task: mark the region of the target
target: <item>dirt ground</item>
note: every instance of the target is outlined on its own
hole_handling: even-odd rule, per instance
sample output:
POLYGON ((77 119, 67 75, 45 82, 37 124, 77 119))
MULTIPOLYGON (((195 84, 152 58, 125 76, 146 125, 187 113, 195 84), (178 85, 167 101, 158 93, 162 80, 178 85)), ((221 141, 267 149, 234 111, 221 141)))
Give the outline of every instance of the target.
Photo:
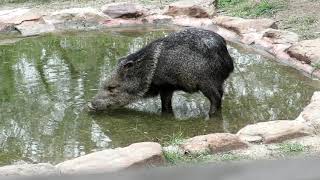
POLYGON ((320 0, 287 0, 286 6, 282 9, 274 14, 273 18, 278 21, 279 28, 284 29, 298 33, 302 39, 312 39, 320 37, 320 0))

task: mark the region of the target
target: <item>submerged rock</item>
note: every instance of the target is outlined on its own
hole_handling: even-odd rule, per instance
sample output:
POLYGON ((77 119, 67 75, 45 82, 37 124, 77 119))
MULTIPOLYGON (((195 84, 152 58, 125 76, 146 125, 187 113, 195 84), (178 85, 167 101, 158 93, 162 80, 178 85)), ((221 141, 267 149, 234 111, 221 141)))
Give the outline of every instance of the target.
POLYGON ((225 28, 233 31, 239 34, 251 33, 252 32, 259 32, 265 30, 269 28, 273 28, 276 29, 277 27, 274 20, 270 19, 245 19, 237 17, 222 16, 218 16, 213 19, 214 23, 221 26, 225 28))
POLYGON ((216 12, 215 5, 215 1, 211 0, 184 0, 176 2, 175 2, 169 5, 165 13, 167 15, 174 16, 178 16, 185 15, 190 17, 201 18, 206 18, 214 16, 216 12))
POLYGON ((162 153, 162 148, 160 144, 152 142, 143 142, 141 143, 136 143, 124 148, 110 149, 85 155, 72 160, 66 161, 59 164, 56 167, 60 170, 61 174, 92 174, 97 173, 112 172, 126 169, 131 168, 145 167, 158 165, 162 165, 166 162, 162 153))
POLYGON ((237 134, 241 139, 252 143, 274 143, 281 142, 286 140, 304 136, 313 134, 314 129, 307 125, 306 123, 298 121, 292 120, 276 120, 278 121, 274 121, 264 122, 248 125, 241 129, 237 134))
POLYGON ((2 176, 44 176, 59 175, 59 173, 58 169, 53 166, 53 165, 45 163, 41 163, 39 164, 28 164, 12 165, 8 166, 0 167, 0 179, 1 177, 2 176))
POLYGON ((292 57, 298 60, 308 64, 320 66, 320 38, 312 40, 307 40, 301 41, 291 47, 287 50, 287 53, 292 57))
POLYGON ((145 15, 146 10, 141 6, 137 4, 131 3, 111 3, 113 4, 108 4, 102 7, 101 9, 103 13, 111 17, 112 18, 137 18, 142 16, 145 15))
POLYGON ((198 136, 188 139, 182 144, 180 146, 185 153, 192 153, 190 154, 208 152, 212 153, 223 152, 239 149, 246 148, 247 146, 248 145, 237 136, 233 134, 225 133, 214 133, 216 134, 211 134, 198 136))

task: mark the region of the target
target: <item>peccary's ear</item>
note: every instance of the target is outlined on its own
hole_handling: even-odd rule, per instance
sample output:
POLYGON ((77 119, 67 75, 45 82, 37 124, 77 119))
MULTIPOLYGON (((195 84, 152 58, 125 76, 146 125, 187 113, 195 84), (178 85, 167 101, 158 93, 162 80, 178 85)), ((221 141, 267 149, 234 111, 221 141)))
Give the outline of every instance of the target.
POLYGON ((133 66, 133 61, 129 61, 125 62, 125 64, 123 66, 123 67, 128 68, 133 66))

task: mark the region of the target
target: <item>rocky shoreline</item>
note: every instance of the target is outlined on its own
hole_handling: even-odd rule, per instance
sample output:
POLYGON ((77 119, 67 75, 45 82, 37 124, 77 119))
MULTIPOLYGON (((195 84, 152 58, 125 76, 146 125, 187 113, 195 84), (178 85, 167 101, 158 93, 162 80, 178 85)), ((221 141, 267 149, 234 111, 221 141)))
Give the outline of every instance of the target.
MULTIPOLYGON (((191 3, 179 2, 169 5, 165 9, 146 7, 131 3, 120 3, 108 4, 98 9, 89 7, 85 8, 74 8, 45 13, 41 11, 37 12, 29 8, 20 8, 0 11, 0 33, 7 35, 13 32, 18 32, 20 37, 26 37, 58 32, 80 30, 106 29, 116 27, 123 27, 149 25, 157 26, 161 25, 185 27, 200 27, 217 32, 230 42, 266 55, 281 63, 288 65, 311 77, 320 78, 320 39, 299 41, 299 36, 295 33, 277 29, 276 22, 270 19, 246 19, 217 15, 214 10, 214 5, 205 0, 198 0, 191 3)), ((304 137, 319 137, 320 127, 320 92, 315 92, 309 104, 296 120, 281 120, 265 122, 249 125, 240 130, 237 134, 219 133, 193 137, 174 147, 163 147, 159 144, 154 142, 145 142, 133 144, 127 147, 107 150, 93 153, 63 162, 55 166, 47 163, 13 165, 0 168, 0 176, 14 176, 51 175, 112 172, 131 168, 161 166, 167 165, 164 152, 173 150, 183 154, 193 154, 205 152, 212 154, 231 151, 242 151, 242 153, 250 153, 252 148, 260 147, 275 143, 280 143, 292 139, 304 137)))
POLYGON ((165 157, 165 153, 177 153, 183 156, 187 156, 191 154, 200 154, 202 153, 213 154, 229 152, 250 156, 255 156, 254 159, 267 159, 273 154, 267 152, 275 144, 291 141, 302 143, 313 149, 314 153, 320 153, 320 140, 319 136, 320 128, 320 92, 315 92, 311 100, 311 102, 295 120, 280 120, 264 122, 249 125, 239 130, 236 134, 224 133, 218 133, 198 136, 185 140, 179 144, 163 147, 159 143, 153 142, 144 142, 132 144, 126 147, 113 149, 109 149, 92 153, 73 159, 62 162, 56 165, 46 163, 34 164, 22 164, 0 167, 0 176, 35 176, 85 174, 91 174, 112 172, 136 168, 156 167, 169 165, 165 157))
POLYGON ((143 7, 142 5, 131 3, 118 3, 108 4, 97 9, 91 7, 66 9, 50 12, 39 11, 29 8, 20 8, 0 11, 0 33, 18 32, 23 37, 33 36, 48 33, 67 31, 72 31, 102 29, 106 29, 114 27, 123 27, 149 25, 157 26, 161 25, 187 27, 198 27, 208 29, 217 32, 230 42, 239 44, 242 46, 250 48, 260 53, 266 54, 275 60, 283 64, 293 67, 309 77, 320 78, 320 56, 319 52, 320 44, 320 39, 299 41, 299 36, 292 32, 277 29, 276 21, 269 19, 245 19, 236 17, 220 16, 215 13, 215 6, 207 0, 199 0, 197 1, 185 1, 173 3, 162 9, 152 6, 143 7))

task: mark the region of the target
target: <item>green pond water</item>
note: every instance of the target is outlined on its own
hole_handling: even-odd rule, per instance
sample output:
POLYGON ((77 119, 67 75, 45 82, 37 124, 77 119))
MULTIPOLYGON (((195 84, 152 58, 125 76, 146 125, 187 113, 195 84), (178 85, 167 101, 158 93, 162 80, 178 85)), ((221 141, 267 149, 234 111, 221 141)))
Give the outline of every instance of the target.
POLYGON ((173 101, 175 117, 164 117, 160 115, 160 98, 142 100, 130 105, 126 108, 96 115, 87 113, 85 105, 95 94, 102 83, 117 63, 117 59, 139 49, 152 40, 165 35, 169 32, 163 30, 155 31, 144 30, 136 31, 89 32, 58 34, 26 39, 13 44, 0 46, 0 165, 10 164, 21 160, 32 163, 45 162, 56 163, 99 150, 123 146, 142 141, 156 141, 164 144, 175 136, 188 137, 217 132, 235 132, 246 125, 257 122, 281 119, 294 119, 308 103, 314 91, 320 89, 316 82, 305 77, 295 70, 278 64, 261 56, 243 51, 230 47, 230 52, 235 61, 235 71, 225 85, 225 96, 223 102, 223 119, 204 120, 209 107, 209 101, 201 94, 186 94, 182 92, 175 93, 173 101))

